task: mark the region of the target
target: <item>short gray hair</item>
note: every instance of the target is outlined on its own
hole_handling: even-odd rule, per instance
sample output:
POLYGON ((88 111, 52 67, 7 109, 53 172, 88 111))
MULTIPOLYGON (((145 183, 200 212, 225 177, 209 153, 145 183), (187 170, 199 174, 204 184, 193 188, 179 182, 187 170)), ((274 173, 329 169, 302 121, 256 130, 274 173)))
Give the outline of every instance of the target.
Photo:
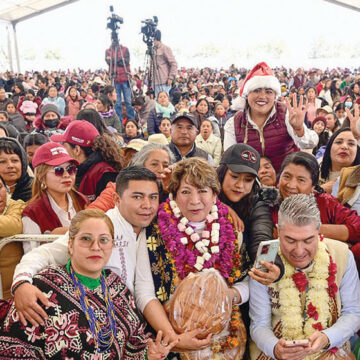
POLYGON ((144 164, 147 160, 149 156, 153 151, 158 150, 162 150, 168 153, 170 160, 170 164, 176 163, 175 162, 175 158, 169 147, 166 145, 161 144, 157 143, 148 143, 138 152, 135 154, 130 163, 129 166, 144 166, 144 164))
POLYGON ((285 199, 281 204, 278 215, 278 222, 279 228, 282 228, 285 222, 297 226, 305 226, 314 223, 318 231, 321 225, 320 214, 314 195, 296 194, 298 195, 291 196, 285 199))

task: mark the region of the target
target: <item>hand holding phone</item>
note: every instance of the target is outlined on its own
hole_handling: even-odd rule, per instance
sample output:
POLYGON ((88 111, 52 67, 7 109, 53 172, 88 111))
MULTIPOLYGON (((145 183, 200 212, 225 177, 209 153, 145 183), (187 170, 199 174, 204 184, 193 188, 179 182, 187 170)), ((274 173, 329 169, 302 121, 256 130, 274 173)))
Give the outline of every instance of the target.
POLYGON ((265 267, 261 265, 261 261, 266 261, 272 263, 274 262, 278 251, 279 245, 279 241, 280 240, 276 239, 275 240, 263 241, 260 243, 257 251, 256 260, 255 258, 254 268, 266 272, 268 271, 265 267))
POLYGON ((286 347, 292 347, 301 346, 305 347, 309 346, 309 340, 305 339, 306 340, 294 340, 286 341, 285 344, 286 347))

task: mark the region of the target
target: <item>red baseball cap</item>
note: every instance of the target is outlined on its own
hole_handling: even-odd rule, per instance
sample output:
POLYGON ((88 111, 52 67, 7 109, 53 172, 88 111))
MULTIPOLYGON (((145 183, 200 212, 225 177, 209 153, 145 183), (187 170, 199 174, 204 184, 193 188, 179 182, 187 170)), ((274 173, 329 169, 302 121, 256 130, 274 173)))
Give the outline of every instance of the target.
POLYGON ((51 136, 51 140, 55 142, 66 142, 84 147, 92 147, 95 138, 100 135, 97 129, 89 122, 85 120, 73 120, 67 127, 64 134, 51 136))
POLYGON ((33 157, 32 164, 34 168, 41 164, 44 164, 52 166, 57 166, 67 162, 73 162, 77 165, 80 165, 75 159, 71 158, 65 147, 57 143, 53 142, 49 142, 44 144, 37 149, 33 157))

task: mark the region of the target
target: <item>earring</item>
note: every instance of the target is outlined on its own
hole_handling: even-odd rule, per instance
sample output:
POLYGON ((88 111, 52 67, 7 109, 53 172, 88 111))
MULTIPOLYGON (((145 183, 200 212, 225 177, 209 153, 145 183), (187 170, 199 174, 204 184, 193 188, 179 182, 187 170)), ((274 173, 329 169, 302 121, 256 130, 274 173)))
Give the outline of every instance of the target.
POLYGON ((44 190, 47 188, 46 184, 44 183, 41 184, 41 189, 44 190))

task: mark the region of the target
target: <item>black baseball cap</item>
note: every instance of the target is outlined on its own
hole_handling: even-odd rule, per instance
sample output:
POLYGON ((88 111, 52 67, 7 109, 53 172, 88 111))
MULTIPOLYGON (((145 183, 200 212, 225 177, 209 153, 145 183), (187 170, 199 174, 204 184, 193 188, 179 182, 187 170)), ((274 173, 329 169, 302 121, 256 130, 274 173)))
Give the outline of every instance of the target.
POLYGON ((220 164, 226 164, 228 168, 232 171, 236 173, 242 173, 246 172, 257 176, 260 165, 260 156, 257 150, 250 146, 242 143, 238 143, 231 146, 224 152, 220 161, 220 164))
POLYGON ((174 117, 171 120, 171 124, 173 124, 178 120, 182 119, 186 119, 190 121, 196 128, 198 128, 198 124, 196 120, 192 114, 187 111, 183 111, 176 113, 174 117))

